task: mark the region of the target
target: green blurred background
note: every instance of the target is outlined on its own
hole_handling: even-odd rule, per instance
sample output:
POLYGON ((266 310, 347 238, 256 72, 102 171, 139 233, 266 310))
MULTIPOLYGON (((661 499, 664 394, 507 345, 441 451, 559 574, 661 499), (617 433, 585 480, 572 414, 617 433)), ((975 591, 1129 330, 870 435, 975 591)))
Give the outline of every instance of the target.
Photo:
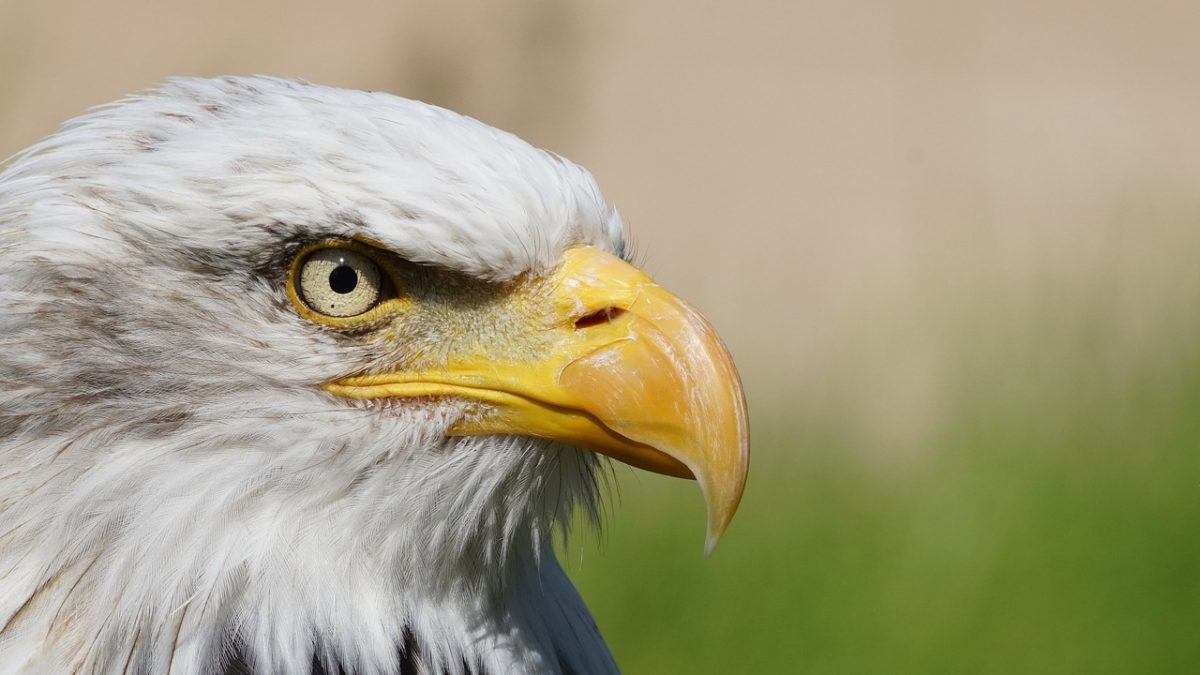
POLYGON ((1183 2, 971 1, 703 3, 668 0, 466 2, 51 1, 0 0, 0 156, 17 151, 77 112, 174 74, 269 73, 419 97, 478 117, 589 166, 631 226, 644 268, 704 310, 729 343, 747 384, 754 434, 751 477, 740 513, 712 558, 702 556, 703 512, 694 485, 619 468, 602 533, 578 527, 562 555, 619 660, 629 673, 1179 673, 1200 671, 1200 263, 1200 40, 1200 4, 1183 2))

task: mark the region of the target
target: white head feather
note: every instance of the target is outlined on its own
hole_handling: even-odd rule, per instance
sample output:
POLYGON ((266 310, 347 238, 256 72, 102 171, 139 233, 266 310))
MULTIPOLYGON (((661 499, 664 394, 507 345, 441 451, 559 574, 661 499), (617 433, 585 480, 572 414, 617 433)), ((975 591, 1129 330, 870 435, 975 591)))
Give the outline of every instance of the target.
POLYGON ((623 252, 622 225, 585 170, 478 122, 441 109, 383 94, 346 91, 269 78, 171 81, 155 91, 94 110, 14 159, 0 175, 0 418, 0 672, 205 673, 397 672, 405 667, 446 673, 609 672, 615 668, 585 609, 553 556, 549 538, 578 504, 595 512, 597 461, 591 453, 517 437, 446 438, 445 430, 463 411, 461 403, 425 401, 383 411, 354 407, 321 393, 317 384, 365 367, 380 354, 298 318, 285 299, 281 278, 299 243, 327 236, 371 240, 411 261, 492 281, 544 270, 575 243, 623 252))

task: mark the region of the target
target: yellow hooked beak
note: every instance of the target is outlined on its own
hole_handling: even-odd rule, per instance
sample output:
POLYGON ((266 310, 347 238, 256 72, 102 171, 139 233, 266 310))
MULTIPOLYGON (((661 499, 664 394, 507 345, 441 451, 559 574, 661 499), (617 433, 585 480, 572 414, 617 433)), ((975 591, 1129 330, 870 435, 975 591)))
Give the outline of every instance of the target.
POLYGON ((449 431, 455 435, 514 434, 554 439, 589 448, 640 468, 697 480, 708 506, 706 551, 711 551, 729 523, 739 503, 747 476, 749 449, 747 409, 739 377, 727 350, 708 323, 693 309, 630 264, 589 246, 568 249, 558 267, 546 276, 517 284, 517 299, 509 304, 528 316, 529 350, 508 349, 504 352, 523 356, 498 356, 479 346, 469 354, 456 354, 436 369, 350 376, 325 385, 328 392, 355 399, 425 396, 455 396, 480 402, 480 414, 458 421, 449 431))

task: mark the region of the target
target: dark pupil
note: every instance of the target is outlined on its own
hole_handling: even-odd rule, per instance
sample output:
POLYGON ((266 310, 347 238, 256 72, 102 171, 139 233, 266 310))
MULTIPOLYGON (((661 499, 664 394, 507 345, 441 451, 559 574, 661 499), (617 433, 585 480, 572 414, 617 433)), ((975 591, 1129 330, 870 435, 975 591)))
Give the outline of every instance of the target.
POLYGON ((355 270, 347 266, 343 265, 337 267, 330 272, 329 279, 330 288, 335 292, 341 294, 346 294, 352 292, 356 287, 358 283, 358 276, 355 270))

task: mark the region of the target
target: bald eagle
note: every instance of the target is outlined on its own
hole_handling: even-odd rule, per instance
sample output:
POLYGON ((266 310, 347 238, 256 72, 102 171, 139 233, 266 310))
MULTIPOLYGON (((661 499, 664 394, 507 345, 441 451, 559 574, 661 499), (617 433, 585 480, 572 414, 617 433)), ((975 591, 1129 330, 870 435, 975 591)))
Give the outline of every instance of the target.
POLYGON ((628 262, 622 223, 585 170, 508 134, 443 109, 379 93, 348 91, 271 78, 180 79, 85 114, 9 161, 0 175, 0 673, 426 673, 609 673, 617 669, 591 618, 554 556, 552 538, 576 509, 595 514, 607 458, 697 481, 708 505, 707 548, 724 532, 742 495, 748 460, 747 416, 740 382, 726 350, 703 318, 628 262))

